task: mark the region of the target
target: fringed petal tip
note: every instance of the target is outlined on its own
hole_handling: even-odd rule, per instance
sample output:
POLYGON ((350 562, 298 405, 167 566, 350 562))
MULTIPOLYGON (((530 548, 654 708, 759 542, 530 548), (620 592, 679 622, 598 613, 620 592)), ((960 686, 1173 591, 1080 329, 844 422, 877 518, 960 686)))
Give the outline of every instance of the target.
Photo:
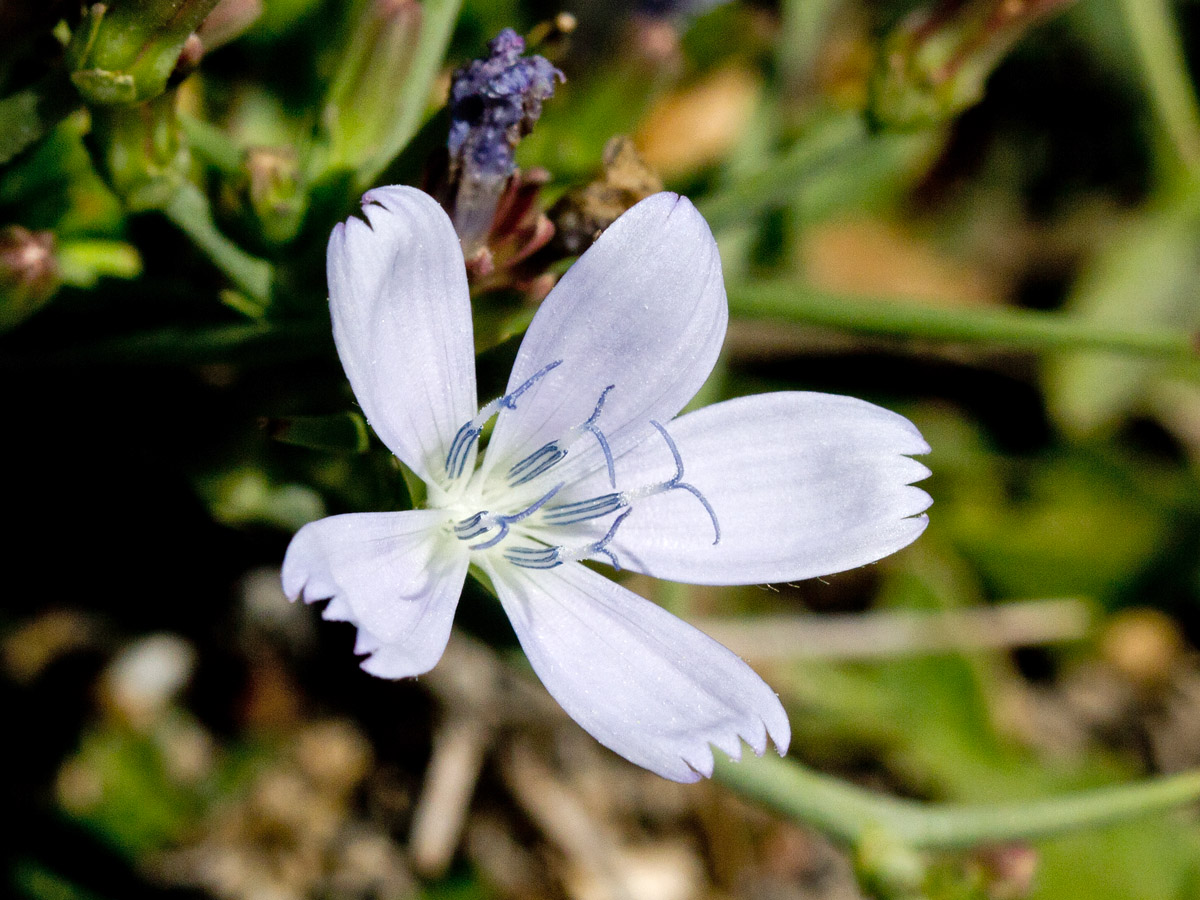
MULTIPOLYGON (((705 496, 715 516, 689 493, 671 490, 645 499, 607 548, 630 570, 684 583, 733 584, 785 582, 832 574, 874 562, 909 544, 924 530, 931 497, 913 484, 930 475, 928 467, 911 457, 930 449, 912 422, 892 412, 854 398, 801 392, 786 392, 735 398, 685 415, 667 424, 682 462, 686 481, 705 496), (712 518, 720 522, 720 543, 711 544, 712 518)), ((664 451, 658 442, 647 442, 617 460, 618 477, 628 483, 651 483, 664 477, 664 451)))
POLYGON ((768 748, 768 744, 772 744, 780 757, 786 756, 791 737, 790 724, 786 714, 776 695, 773 707, 752 721, 745 722, 740 730, 727 730, 705 739, 703 743, 680 757, 682 761, 692 773, 680 778, 672 774, 660 773, 669 779, 691 783, 703 778, 711 778, 715 767, 714 749, 721 751, 731 762, 741 762, 744 746, 749 747, 756 757, 762 757, 768 748))
POLYGON ((529 660, 549 692, 580 725, 610 749, 634 763, 673 781, 688 782, 712 775, 714 746, 731 756, 740 756, 743 739, 756 754, 764 752, 769 738, 785 750, 790 737, 787 716, 776 694, 734 653, 666 611, 577 563, 569 563, 531 576, 524 570, 485 565, 529 660))
POLYGON ((440 660, 441 652, 427 656, 420 663, 414 660, 411 649, 404 646, 387 644, 360 626, 358 630, 353 652, 359 657, 359 667, 365 672, 375 677, 390 680, 401 680, 418 676, 430 670, 440 660))
POLYGON ((466 575, 467 555, 452 544, 448 549, 437 541, 438 529, 444 517, 439 511, 424 510, 389 513, 369 513, 334 516, 305 525, 294 537, 286 553, 282 573, 283 590, 293 600, 302 598, 306 603, 329 600, 321 615, 328 620, 349 622, 358 628, 356 652, 371 654, 362 666, 366 671, 384 678, 402 678, 426 672, 440 659, 449 636, 451 624, 466 575))

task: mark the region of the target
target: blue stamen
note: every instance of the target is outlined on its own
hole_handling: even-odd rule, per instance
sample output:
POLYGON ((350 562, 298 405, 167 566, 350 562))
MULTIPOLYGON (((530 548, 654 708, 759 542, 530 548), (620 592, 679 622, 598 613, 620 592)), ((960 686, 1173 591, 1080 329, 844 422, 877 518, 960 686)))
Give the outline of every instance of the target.
POLYGON ((515 401, 546 375, 561 364, 564 360, 557 360, 548 364, 538 371, 512 392, 498 399, 499 405, 509 409, 515 409, 515 401))
POLYGON ((551 499, 565 484, 561 482, 528 507, 520 512, 510 515, 496 516, 490 527, 499 526, 499 532, 492 538, 482 543, 470 546, 469 549, 474 550, 488 549, 498 544, 507 536, 511 524, 518 522, 532 515, 551 499))
POLYGON ((517 400, 544 376, 562 363, 561 359, 546 365, 513 391, 495 400, 483 407, 475 417, 460 427, 453 440, 445 461, 445 470, 450 479, 456 479, 462 475, 473 444, 482 433, 484 424, 502 408, 515 409, 517 400))
POLYGON ((445 469, 449 477, 458 478, 462 473, 471 443, 482 433, 482 427, 475 427, 475 420, 471 420, 461 426, 454 438, 445 463, 445 469))
POLYGON ((550 525, 565 526, 601 517, 628 505, 622 494, 612 493, 585 500, 549 507, 542 520, 550 525))
POLYGON ((513 547, 504 552, 505 559, 521 567, 533 569, 550 569, 562 564, 562 560, 559 555, 560 548, 554 547, 535 548, 531 547, 513 547))
POLYGON ((567 451, 559 447, 556 441, 545 445, 512 467, 508 474, 510 479, 518 476, 517 480, 508 482, 510 487, 514 487, 527 483, 542 474, 560 461, 567 455, 567 451), (535 467, 521 474, 522 470, 528 469, 529 465, 535 467))
POLYGON ((505 551, 504 558, 518 566, 534 569, 548 569, 556 567, 565 561, 599 555, 605 556, 616 571, 620 571, 621 567, 616 556, 605 548, 613 540, 619 526, 631 513, 633 509, 628 509, 613 521, 607 532, 600 540, 571 551, 566 551, 561 547, 514 547, 505 551))
POLYGON ((674 477, 658 486, 658 490, 664 491, 674 489, 681 489, 690 493, 698 499, 710 517, 714 528, 715 536, 713 546, 720 543, 720 527, 714 510, 711 505, 699 490, 693 485, 683 482, 684 469, 682 457, 676 444, 664 427, 658 422, 650 419, 650 424, 656 428, 667 444, 673 456, 676 468, 676 473, 674 477))
POLYGON ((461 540, 470 540, 485 533, 493 527, 487 519, 490 514, 486 511, 480 511, 474 515, 457 523, 454 527, 455 534, 461 540))
POLYGON ((616 385, 609 385, 604 389, 597 402, 594 412, 582 426, 595 436, 605 457, 607 471, 611 487, 615 488, 615 466, 610 447, 604 435, 595 423, 600 414, 607 395, 616 385))
POLYGON ((607 558, 615 571, 621 571, 621 567, 617 558, 612 552, 605 549, 601 549, 596 551, 607 558))
POLYGON ((715 534, 713 545, 719 544, 721 537, 719 524, 714 510, 709 502, 697 488, 688 483, 683 482, 679 482, 673 485, 673 488, 685 490, 690 493, 701 503, 711 519, 714 529, 715 534))
POLYGON ((608 531, 603 538, 586 548, 589 555, 600 553, 607 556, 616 571, 621 570, 618 560, 612 552, 605 549, 615 536, 617 529, 632 512, 632 508, 627 510, 614 519, 608 531))
POLYGON ((547 443, 511 467, 507 475, 510 488, 530 482, 557 464, 568 455, 569 447, 573 445, 573 436, 584 431, 590 432, 596 439, 605 458, 611 488, 615 488, 615 465, 611 450, 606 438, 596 423, 601 413, 608 394, 616 385, 609 385, 602 392, 592 413, 586 421, 572 429, 565 438, 547 443))
POLYGON ((551 442, 544 445, 536 451, 523 459, 510 468, 509 473, 510 476, 518 475, 530 466, 541 461, 547 454, 554 455, 560 451, 555 442, 551 442))

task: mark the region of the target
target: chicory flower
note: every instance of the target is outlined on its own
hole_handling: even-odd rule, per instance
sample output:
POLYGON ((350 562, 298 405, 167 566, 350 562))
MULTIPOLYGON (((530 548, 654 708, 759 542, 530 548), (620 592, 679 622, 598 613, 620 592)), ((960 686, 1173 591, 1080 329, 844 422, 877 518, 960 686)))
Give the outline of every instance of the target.
POLYGON ((627 211, 579 258, 541 305, 521 345, 504 396, 477 407, 471 313, 463 255, 451 221, 430 197, 409 187, 384 187, 363 195, 365 221, 353 218, 335 228, 327 252, 334 341, 355 394, 378 437, 429 487, 425 507, 410 511, 337 515, 305 525, 291 542, 282 571, 288 597, 329 601, 323 617, 355 623, 365 671, 388 679, 414 676, 432 669, 444 650, 469 565, 488 576, 537 675, 578 724, 615 752, 667 778, 687 782, 712 774, 713 746, 738 759, 742 739, 760 756, 770 738, 782 755, 790 739, 789 721, 776 695, 741 659, 697 630, 582 563, 586 560, 678 581, 718 585, 789 581, 827 574, 873 562, 912 542, 925 528, 929 496, 911 485, 929 472, 908 455, 929 452, 916 427, 898 415, 855 398, 785 391, 730 400, 675 418, 708 377, 723 343, 728 313, 717 246, 704 220, 685 198, 658 193, 627 211), (484 451, 480 437, 491 420, 495 425, 484 451))

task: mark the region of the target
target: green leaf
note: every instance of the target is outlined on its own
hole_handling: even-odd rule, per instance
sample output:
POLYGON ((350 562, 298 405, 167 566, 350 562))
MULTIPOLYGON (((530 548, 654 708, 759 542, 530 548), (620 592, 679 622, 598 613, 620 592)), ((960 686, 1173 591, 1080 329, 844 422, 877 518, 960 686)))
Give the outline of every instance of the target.
POLYGON ((370 450, 370 433, 363 415, 353 412, 324 416, 295 416, 272 419, 266 422, 266 430, 272 438, 281 442, 312 449, 361 454, 370 450))
POLYGON ((0 165, 6 164, 22 151, 44 136, 65 116, 78 105, 78 97, 65 80, 57 76, 49 76, 32 86, 0 100, 0 165))
MULTIPOLYGON (((1094 258, 1067 301, 1066 313, 1081 331, 1121 333, 1149 342, 1155 333, 1162 342, 1161 352, 1146 353, 1163 359, 1198 358, 1197 331, 1200 326, 1200 305, 1196 301, 1195 286, 1200 275, 1200 179, 1178 185, 1161 204, 1121 230, 1094 258), (1169 351, 1166 339, 1173 329, 1175 349, 1169 351)), ((1164 370, 1148 361, 1118 358, 1110 354, 1066 354, 1053 360, 1046 373, 1046 389, 1052 414, 1065 429, 1080 436, 1111 427, 1126 415, 1137 409, 1149 383, 1164 370)), ((1122 351, 1116 344, 1106 347, 1079 342, 1077 349, 1122 351)))

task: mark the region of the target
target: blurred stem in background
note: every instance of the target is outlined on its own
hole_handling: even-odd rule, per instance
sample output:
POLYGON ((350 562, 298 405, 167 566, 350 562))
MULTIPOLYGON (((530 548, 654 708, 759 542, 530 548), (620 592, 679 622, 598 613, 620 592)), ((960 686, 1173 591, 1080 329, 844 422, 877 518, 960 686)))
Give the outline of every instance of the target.
POLYGON ((828 292, 792 280, 756 281, 728 285, 731 314, 748 319, 768 319, 835 328, 849 332, 932 341, 943 341, 1044 352, 1065 349, 1099 350, 1189 364, 1194 369, 1200 358, 1195 335, 1182 330, 1125 323, 1108 325, 1062 314, 1012 308, 978 309, 937 307, 894 298, 868 298, 828 292))
POLYGON ((899 844, 915 850, 963 849, 978 845, 1036 839, 1075 829, 1101 827, 1130 819, 1157 814, 1200 800, 1200 772, 1189 772, 1040 800, 1000 805, 927 804, 882 795, 807 768, 791 760, 769 756, 747 757, 736 763, 718 758, 715 777, 735 790, 795 819, 813 825, 854 847, 871 838, 874 832, 886 832, 899 844))
MULTIPOLYGON (((1137 71, 1162 134, 1153 144, 1161 174, 1156 191, 1140 216, 1122 225, 1117 235, 1094 253, 1070 290, 1064 311, 1079 327, 1100 330, 1144 329, 1165 336, 1168 329, 1191 342, 1193 360, 1200 354, 1200 305, 1196 300, 1195 286, 1200 270, 1200 118, 1195 90, 1188 73, 1179 31, 1168 0, 1119 0, 1118 6, 1135 53, 1137 71)), ((1195 365, 1166 370, 1153 362, 1088 353, 1054 355, 1047 368, 1046 391, 1049 406, 1063 429, 1079 438, 1114 427, 1122 415, 1138 410, 1140 397, 1152 395, 1168 376, 1183 376, 1193 383, 1200 380, 1200 372, 1195 365)), ((1106 349, 1081 345, 1069 349, 1106 349)))
POLYGON ((778 40, 778 54, 779 74, 785 91, 799 93, 809 93, 816 74, 816 68, 830 22, 839 5, 839 0, 782 0, 780 11, 780 34, 778 40))
POLYGON ((1138 59, 1138 68, 1144 78, 1149 96, 1170 143, 1184 169, 1193 172, 1200 163, 1200 117, 1195 90, 1189 76, 1181 40, 1168 0, 1119 0, 1138 59))
POLYGON ((817 828, 854 849, 863 884, 881 898, 924 897, 925 865, 918 851, 957 850, 1043 838, 1086 828, 1095 828, 1163 813, 1200 800, 1200 771, 1033 801, 1003 805, 931 805, 877 794, 843 780, 768 754, 760 758, 747 756, 737 763, 718 757, 713 778, 737 792, 795 820, 817 828))

